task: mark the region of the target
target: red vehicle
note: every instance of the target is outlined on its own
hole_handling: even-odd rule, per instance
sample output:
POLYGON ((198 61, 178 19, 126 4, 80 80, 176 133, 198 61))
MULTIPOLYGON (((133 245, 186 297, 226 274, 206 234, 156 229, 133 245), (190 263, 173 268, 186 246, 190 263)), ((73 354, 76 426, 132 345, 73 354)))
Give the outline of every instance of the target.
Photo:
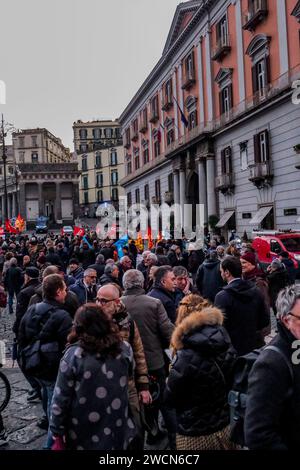
POLYGON ((288 231, 269 231, 261 231, 253 232, 253 238, 252 247, 257 251, 259 262, 265 267, 271 263, 273 259, 278 257, 281 252, 285 251, 289 253, 289 257, 294 263, 295 269, 300 270, 300 232, 288 231))

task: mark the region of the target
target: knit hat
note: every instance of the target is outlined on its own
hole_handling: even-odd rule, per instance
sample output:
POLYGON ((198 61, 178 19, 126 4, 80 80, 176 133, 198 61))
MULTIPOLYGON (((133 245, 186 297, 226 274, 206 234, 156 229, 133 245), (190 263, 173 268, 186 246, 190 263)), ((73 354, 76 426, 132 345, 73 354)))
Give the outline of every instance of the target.
POLYGON ((271 266, 271 268, 276 270, 282 268, 282 264, 280 260, 277 258, 276 258, 272 261, 271 266))
POLYGON ((27 268, 26 268, 25 272, 30 278, 34 279, 38 279, 39 277, 39 270, 35 267, 29 267, 27 268))
POLYGON ((241 257, 241 259, 243 259, 250 263, 251 264, 255 266, 256 266, 257 262, 256 261, 255 254, 251 252, 248 252, 244 253, 241 257))

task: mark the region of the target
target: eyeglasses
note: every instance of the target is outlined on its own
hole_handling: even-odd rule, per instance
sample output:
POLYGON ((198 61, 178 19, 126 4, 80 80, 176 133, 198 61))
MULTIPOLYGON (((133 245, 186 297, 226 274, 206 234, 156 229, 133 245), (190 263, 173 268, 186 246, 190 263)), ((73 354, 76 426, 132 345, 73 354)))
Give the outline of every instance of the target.
POLYGON ((112 299, 108 299, 102 298, 97 297, 96 300, 97 302, 102 304, 106 304, 113 301, 117 300, 117 298, 112 299))
POLYGON ((298 316, 290 312, 288 312, 288 315, 290 315, 300 320, 300 316, 298 316))

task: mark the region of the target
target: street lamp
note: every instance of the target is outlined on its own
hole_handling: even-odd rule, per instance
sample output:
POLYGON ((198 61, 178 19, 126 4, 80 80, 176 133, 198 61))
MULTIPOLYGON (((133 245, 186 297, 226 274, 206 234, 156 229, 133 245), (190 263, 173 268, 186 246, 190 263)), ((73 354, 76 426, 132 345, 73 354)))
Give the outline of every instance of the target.
POLYGON ((4 221, 8 220, 8 199, 7 186, 6 167, 6 163, 7 159, 5 143, 5 136, 6 138, 8 132, 12 132, 16 130, 13 125, 4 121, 3 113, 2 112, 1 127, 0 136, 2 147, 3 172, 4 182, 4 221))

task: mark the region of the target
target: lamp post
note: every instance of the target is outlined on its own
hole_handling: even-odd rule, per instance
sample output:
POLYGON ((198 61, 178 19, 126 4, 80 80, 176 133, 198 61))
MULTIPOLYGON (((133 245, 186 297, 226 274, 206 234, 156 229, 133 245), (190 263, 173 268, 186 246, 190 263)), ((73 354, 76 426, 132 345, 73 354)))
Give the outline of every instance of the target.
POLYGON ((6 134, 4 126, 4 120, 3 115, 2 113, 1 130, 2 150, 3 169, 4 183, 4 220, 5 222, 8 218, 8 200, 7 189, 6 170, 6 161, 7 157, 6 155, 5 140, 6 134))

